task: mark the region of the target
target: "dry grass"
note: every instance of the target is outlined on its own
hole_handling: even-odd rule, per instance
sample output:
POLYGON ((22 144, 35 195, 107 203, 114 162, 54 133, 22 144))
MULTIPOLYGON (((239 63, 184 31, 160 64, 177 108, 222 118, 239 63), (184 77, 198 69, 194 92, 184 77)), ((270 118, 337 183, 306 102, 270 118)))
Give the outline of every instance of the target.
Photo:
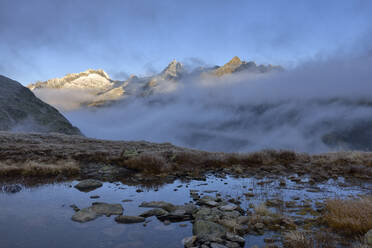
POLYGON ((324 219, 329 226, 333 229, 341 232, 345 234, 352 235, 363 234, 372 228, 372 197, 368 196, 356 199, 347 199, 343 200, 339 199, 330 199, 326 201, 326 211, 324 215, 324 219))
POLYGON ((255 214, 262 216, 269 216, 273 214, 267 207, 264 203, 260 203, 262 204, 255 205, 254 208, 255 214))
POLYGON ((305 234, 305 233, 295 230, 296 231, 291 231, 285 234, 284 237, 284 246, 288 248, 312 248, 314 247, 314 243, 313 240, 308 238, 305 234))
POLYGON ((9 162, 0 162, 0 176, 11 176, 15 175, 20 176, 18 175, 25 176, 53 176, 64 175, 68 176, 77 174, 80 172, 80 168, 78 164, 74 161, 64 161, 53 163, 54 164, 38 163, 33 161, 17 162, 19 163, 9 162))
MULTIPOLYGON (((339 152, 316 155, 310 155, 283 150, 267 150, 251 153, 215 153, 193 150, 174 146, 168 143, 159 144, 141 141, 137 142, 113 141, 91 139, 84 137, 55 134, 21 133, 0 132, 0 161, 12 161, 17 165, 8 166, 0 165, 0 175, 16 175, 16 172, 28 171, 28 169, 15 168, 32 162, 43 164, 42 169, 37 169, 41 166, 35 166, 36 173, 44 173, 45 168, 62 165, 61 171, 65 171, 63 161, 74 161, 78 164, 94 163, 99 164, 109 164, 122 166, 139 171, 156 173, 183 172, 203 173, 208 170, 227 168, 238 168, 242 173, 251 171, 250 169, 263 167, 267 170, 283 169, 283 165, 290 170, 306 173, 326 172, 324 178, 333 174, 351 175, 357 177, 372 177, 372 152, 339 152), (301 166, 305 164, 313 166, 301 166)), ((53 168, 46 173, 52 173, 59 169, 53 168)))
POLYGON ((290 231, 284 234, 284 239, 283 241, 284 247, 291 248, 335 248, 336 246, 334 241, 334 237, 333 237, 327 232, 321 232, 319 231, 315 233, 311 233, 302 231, 294 230, 295 231, 290 231))
POLYGON ((152 153, 144 153, 139 155, 131 157, 123 162, 122 165, 130 169, 136 170, 147 173, 159 173, 169 171, 171 170, 170 165, 169 165, 164 157, 159 155, 160 154, 152 153))

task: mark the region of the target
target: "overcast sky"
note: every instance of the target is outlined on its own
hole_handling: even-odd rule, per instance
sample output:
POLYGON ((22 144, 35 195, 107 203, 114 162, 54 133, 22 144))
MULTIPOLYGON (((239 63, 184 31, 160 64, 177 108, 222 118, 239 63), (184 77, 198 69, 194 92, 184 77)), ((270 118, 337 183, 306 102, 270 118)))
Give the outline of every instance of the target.
POLYGON ((357 50, 361 40, 370 37, 372 18, 372 1, 345 0, 329 1, 274 0, 270 1, 230 0, 178 0, 78 0, 0 0, 0 73, 26 84, 38 80, 44 80, 73 72, 78 72, 91 68, 103 68, 114 78, 123 79, 126 74, 148 74, 163 69, 173 58, 188 63, 223 64, 236 55, 245 60, 254 60, 260 63, 280 64, 289 67, 305 61, 335 53, 340 53, 357 50))

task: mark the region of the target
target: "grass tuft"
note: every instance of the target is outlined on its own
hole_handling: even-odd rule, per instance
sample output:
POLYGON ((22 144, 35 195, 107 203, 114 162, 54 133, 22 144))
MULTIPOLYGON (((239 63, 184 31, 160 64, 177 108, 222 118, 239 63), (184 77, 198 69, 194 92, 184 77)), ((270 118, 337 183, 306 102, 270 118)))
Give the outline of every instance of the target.
POLYGON ((365 233, 372 228, 372 196, 366 196, 361 198, 355 199, 330 199, 326 201, 326 211, 324 215, 324 219, 329 226, 333 229, 348 235, 361 235, 365 233))

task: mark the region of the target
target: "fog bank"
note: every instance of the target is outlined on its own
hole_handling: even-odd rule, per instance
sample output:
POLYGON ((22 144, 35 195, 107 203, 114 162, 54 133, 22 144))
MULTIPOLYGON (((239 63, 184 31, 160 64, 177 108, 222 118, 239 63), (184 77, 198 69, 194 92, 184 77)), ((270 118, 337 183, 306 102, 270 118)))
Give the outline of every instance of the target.
MULTIPOLYGON (((73 124, 79 127, 84 134, 90 137, 118 140, 144 140, 158 142, 170 142, 176 145, 212 151, 244 152, 265 149, 288 149, 307 152, 321 152, 340 149, 349 149, 348 139, 354 140, 352 131, 360 126, 362 131, 372 123, 372 71, 372 61, 371 56, 344 59, 338 58, 308 62, 294 69, 283 72, 260 75, 259 76, 245 73, 235 74, 222 77, 200 76, 190 77, 178 82, 167 82, 163 84, 172 87, 171 91, 162 89, 147 97, 127 97, 126 100, 107 108, 85 109, 63 113, 73 124)), ((370 139, 363 134, 361 139, 370 146, 370 139)))

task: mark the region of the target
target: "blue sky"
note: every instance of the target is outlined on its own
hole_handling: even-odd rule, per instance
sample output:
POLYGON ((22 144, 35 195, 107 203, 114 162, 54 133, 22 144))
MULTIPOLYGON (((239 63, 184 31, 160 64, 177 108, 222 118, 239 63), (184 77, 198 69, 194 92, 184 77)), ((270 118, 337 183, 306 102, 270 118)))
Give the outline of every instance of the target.
POLYGON ((132 1, 106 0, 82 0, 78 1, 66 0, 0 0, 0 73, 26 84, 38 80, 44 80, 73 72, 78 72, 91 68, 103 68, 114 78, 122 79, 128 74, 149 74, 162 70, 173 58, 192 65, 203 64, 223 64, 236 55, 245 60, 251 60, 266 64, 279 64, 290 67, 302 62, 337 53, 356 51, 370 41, 365 38, 370 37, 372 18, 372 1, 347 0, 329 1, 274 0, 270 1, 230 0, 189 0, 185 1, 169 0, 140 0, 132 1))

